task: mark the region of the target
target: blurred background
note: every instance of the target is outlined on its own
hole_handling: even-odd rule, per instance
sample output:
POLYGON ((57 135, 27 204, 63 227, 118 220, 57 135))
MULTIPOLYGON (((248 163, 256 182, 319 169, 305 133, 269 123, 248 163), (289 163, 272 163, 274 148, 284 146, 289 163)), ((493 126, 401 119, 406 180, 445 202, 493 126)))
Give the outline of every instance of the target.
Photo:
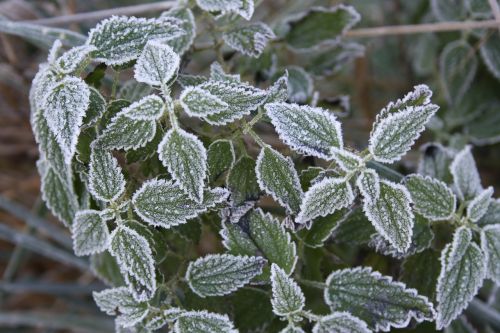
MULTIPOLYGON (((113 330, 113 321, 98 312, 91 298, 91 291, 104 288, 103 284, 93 278, 86 261, 71 254, 71 239, 60 223, 49 214, 40 199, 39 189, 40 181, 35 165, 38 154, 30 127, 28 96, 31 82, 40 65, 47 58, 47 49, 23 38, 4 33, 0 33, 0 332, 109 332, 113 330)), ((494 186, 497 198, 500 181, 500 150, 497 142, 500 135, 500 85, 497 77, 485 64, 479 52, 481 45, 489 38, 498 38, 498 31, 471 31, 405 35, 345 38, 347 43, 359 43, 361 47, 346 48, 342 54, 330 54, 327 74, 314 75, 314 90, 319 92, 319 105, 342 110, 344 132, 349 145, 364 149, 375 116, 387 102, 399 98, 417 84, 426 83, 435 91, 434 102, 441 106, 440 118, 417 144, 434 140, 456 147, 470 142, 478 144, 474 151, 484 184, 494 186), (477 53, 473 55, 478 65, 462 102, 450 103, 443 94, 440 56, 448 43, 458 39, 467 40, 477 53), (473 123, 480 123, 482 127, 473 127, 473 123)), ((484 8, 462 10, 458 1, 442 1, 448 3, 458 3, 451 12, 433 8, 428 0, 357 0, 343 2, 354 6, 363 16, 358 28, 446 21, 484 20, 493 18, 491 11, 484 8)), ((147 3, 151 1, 113 0, 2 0, 0 4, 0 27, 2 21, 26 21, 147 3)), ((254 18, 273 24, 294 11, 314 5, 333 5, 341 1, 310 1, 266 0, 258 7, 254 18)), ((189 69, 191 73, 207 71, 214 54, 205 53, 198 56, 189 69)), ((399 169, 403 174, 415 171, 419 153, 416 148, 405 159, 399 169)), ((99 20, 59 25, 60 27, 86 34, 99 20)), ((289 61, 301 67, 308 63, 307 55, 289 54, 289 61)), ((231 67, 252 77, 249 69, 253 63, 242 60, 231 67)), ((159 15, 158 11, 143 15, 159 15)))

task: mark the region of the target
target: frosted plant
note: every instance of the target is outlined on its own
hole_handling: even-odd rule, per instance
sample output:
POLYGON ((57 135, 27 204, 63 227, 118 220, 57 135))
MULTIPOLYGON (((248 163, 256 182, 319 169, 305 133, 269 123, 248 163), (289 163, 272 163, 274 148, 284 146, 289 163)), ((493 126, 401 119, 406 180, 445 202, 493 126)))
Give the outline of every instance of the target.
MULTIPOLYGON (((317 78, 332 74, 332 66, 302 67, 288 60, 288 54, 304 52, 334 54, 342 47, 363 48, 355 43, 343 44, 343 35, 361 19, 351 6, 314 7, 269 24, 252 19, 256 3, 251 0, 186 0, 155 18, 111 17, 90 30, 87 40, 69 48, 58 39, 34 79, 30 97, 32 111, 31 122, 40 153, 41 192, 46 205, 70 230, 76 256, 90 256, 91 271, 109 287, 92 295, 99 309, 116 319, 117 331, 148 332, 159 330, 181 333, 262 332, 375 332, 417 325, 423 321, 433 321, 438 329, 462 324, 464 311, 486 278, 500 283, 500 201, 493 198, 493 187, 483 188, 471 147, 457 142, 453 148, 427 143, 416 173, 403 177, 388 165, 399 162, 419 138, 439 110, 427 85, 418 85, 400 99, 385 106, 377 115, 364 150, 350 146, 351 138, 344 138, 342 116, 322 106, 317 78), (190 62, 207 49, 210 59, 190 67, 190 62), (399 268, 386 271, 386 257, 399 268)), ((469 83, 447 87, 449 94, 461 93, 469 83)), ((491 45, 482 51, 489 60, 492 56, 491 45)))

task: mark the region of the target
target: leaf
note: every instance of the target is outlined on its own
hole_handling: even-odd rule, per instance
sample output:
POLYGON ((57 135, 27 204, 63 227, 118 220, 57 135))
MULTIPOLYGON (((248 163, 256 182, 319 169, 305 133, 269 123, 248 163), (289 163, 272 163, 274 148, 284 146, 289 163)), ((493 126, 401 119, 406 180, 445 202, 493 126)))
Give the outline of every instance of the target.
POLYGON ((195 293, 201 297, 212 296, 220 296, 228 294, 238 289, 249 282, 253 278, 261 273, 266 260, 260 257, 237 256, 226 254, 217 255, 208 255, 189 264, 185 277, 190 287, 195 293))
POLYGON ((262 330, 270 325, 274 318, 271 305, 269 301, 269 296, 268 292, 255 288, 246 287, 239 290, 231 297, 231 303, 234 308, 233 315, 235 326, 242 332, 249 332, 262 330))
POLYGON ((486 272, 486 259, 480 248, 474 243, 471 240, 472 235, 470 230, 463 226, 455 231, 453 238, 453 242, 447 245, 441 253, 441 270, 436 288, 437 292, 437 300, 438 304, 437 309, 436 324, 437 330, 447 326, 450 322, 460 315, 481 286, 486 272))
POLYGON ((475 223, 481 219, 487 211, 490 204, 490 201, 493 194, 493 188, 491 186, 479 193, 467 206, 466 215, 469 220, 475 223))
POLYGON ((76 213, 75 220, 72 226, 72 230, 73 246, 75 254, 79 256, 83 256, 102 252, 107 249, 110 243, 110 235, 108 227, 105 222, 101 218, 98 210, 84 210, 76 213))
POLYGON ((418 295, 415 289, 409 289, 402 283, 393 281, 390 276, 383 276, 367 267, 358 267, 358 268, 339 270, 330 274, 326 281, 326 288, 324 293, 325 301, 330 307, 332 311, 347 311, 352 315, 367 323, 370 329, 387 331, 392 327, 406 327, 412 318, 419 322, 426 320, 433 320, 435 313, 432 305, 426 297, 418 295))
POLYGON ((158 311, 150 311, 147 317, 143 320, 142 324, 147 330, 154 331, 160 329, 169 323, 173 324, 185 311, 178 308, 167 308, 169 309, 158 311))
POLYGON ((138 301, 146 301, 151 299, 156 289, 156 273, 152 251, 146 238, 141 235, 136 231, 122 224, 117 227, 111 234, 111 244, 109 250, 111 254, 115 257, 122 273, 125 277, 126 281, 130 286, 129 280, 131 276, 136 284, 136 288, 130 288, 134 298, 138 301))
POLYGON ((138 101, 122 109, 121 113, 125 115, 129 118, 135 120, 159 120, 167 108, 167 106, 159 96, 153 95, 149 95, 144 97, 138 101))
POLYGON ((256 162, 248 156, 242 156, 234 165, 229 172, 227 179, 227 186, 231 192, 231 199, 235 205, 240 205, 247 201, 258 200, 260 192, 259 184, 257 183, 256 168, 256 162))
POLYGON ((308 59, 307 64, 305 67, 308 72, 317 77, 325 77, 337 74, 357 58, 363 57, 365 53, 365 48, 363 45, 353 42, 342 42, 337 44, 322 48, 315 51, 306 53, 308 59))
POLYGON ((223 112, 228 110, 230 105, 218 97, 205 90, 198 87, 189 86, 183 90, 179 99, 180 103, 184 110, 189 116, 196 117, 202 117, 223 112))
POLYGON ((270 147, 263 147, 258 157, 255 169, 258 183, 261 189, 265 191, 273 197, 281 205, 286 208, 289 213, 298 213, 303 195, 298 175, 290 158, 286 158, 270 147))
POLYGON ((203 202, 199 203, 189 198, 179 186, 171 181, 153 179, 144 183, 140 189, 133 195, 132 201, 135 211, 144 221, 153 226, 160 226, 168 229, 173 226, 186 223, 188 219, 194 218, 211 207, 226 200, 228 195, 227 191, 221 188, 206 190, 203 196, 203 202))
POLYGON ((72 48, 56 59, 54 63, 56 67, 58 72, 64 74, 69 74, 74 72, 87 60, 96 49, 93 45, 83 45, 81 46, 77 46, 72 48))
POLYGON ((312 96, 314 88, 314 82, 312 78, 302 67, 294 66, 287 67, 288 81, 288 98, 291 102, 298 103, 305 103, 308 98, 312 96))
POLYGON ((116 287, 117 286, 123 286, 125 282, 121 274, 120 269, 114 257, 113 258, 107 249, 106 251, 99 253, 94 254, 90 257, 90 261, 92 273, 107 285, 116 287))
POLYGON ((279 331, 279 333, 305 333, 305 331, 300 327, 292 325, 294 324, 289 324, 288 326, 283 329, 284 330, 279 331))
POLYGON ((335 312, 323 317, 317 322, 313 328, 312 333, 327 333, 331 332, 346 333, 369 333, 371 332, 366 323, 358 318, 352 315, 348 312, 335 312))
MULTIPOLYGON (((335 228, 331 236, 332 240, 336 243, 344 243, 352 245, 356 245, 367 244, 370 240, 372 235, 376 233, 376 231, 364 213, 361 208, 357 208, 352 211, 342 220, 339 223, 335 228)), ((314 223, 312 227, 314 229, 314 223)))
POLYGON ((412 232, 414 221, 414 217, 410 207, 411 199, 410 195, 404 186, 384 180, 380 181, 380 197, 374 202, 370 202, 364 199, 363 210, 368 218, 379 234, 383 236, 396 250, 403 253, 407 251, 411 244, 412 232))
POLYGON ((381 111, 377 117, 370 134, 369 149, 375 160, 384 163, 391 163, 397 161, 408 151, 425 128, 425 125, 429 120, 438 110, 438 106, 429 103, 432 93, 427 86, 423 85, 415 86, 414 91, 407 94, 403 99, 396 102, 391 102, 381 111))
POLYGON ((142 321, 148 314, 149 310, 147 304, 138 302, 133 298, 131 292, 125 287, 120 287, 118 288, 106 289, 98 292, 94 291, 93 293, 93 297, 100 310, 110 315, 116 315, 118 310, 119 314, 116 319, 117 323, 124 327, 131 327, 142 321))
POLYGON ((492 279, 497 285, 500 284, 500 223, 495 225, 490 225, 486 226, 482 229, 481 236, 481 247, 483 251, 487 258, 486 277, 492 279))
POLYGON ((135 101, 140 99, 152 93, 153 88, 147 84, 138 82, 134 79, 130 79, 123 84, 120 88, 117 93, 117 99, 121 99, 129 101, 135 101))
POLYGON ((249 21, 252 16, 254 11, 254 0, 196 0, 197 5, 204 11, 213 12, 219 12, 222 14, 236 13, 244 18, 249 21))
POLYGON ((172 17, 177 19, 181 21, 180 26, 185 34, 181 35, 168 41, 167 40, 167 44, 172 47, 174 51, 180 55, 184 54, 191 46, 193 44, 196 33, 196 25, 194 17, 191 9, 182 7, 175 7, 166 12, 162 13, 161 17, 172 17))
POLYGON ((492 75, 498 79, 500 79, 500 47, 498 46, 500 42, 500 34, 496 31, 491 33, 485 40, 480 47, 480 53, 485 64, 488 69, 492 75))
POLYGON ((215 61, 210 66, 210 80, 217 81, 225 81, 230 82, 237 83, 241 82, 241 79, 240 74, 227 74, 224 70, 219 62, 215 61))
POLYGON ((259 57, 262 53, 268 41, 276 37, 274 33, 269 26, 262 22, 257 22, 252 24, 244 26, 239 26, 223 33, 222 37, 225 43, 229 45, 229 46, 245 55, 253 57, 259 57))
POLYGON ((432 221, 445 220, 451 219, 456 209, 456 197, 448 186, 444 182, 430 177, 413 174, 408 177, 405 183, 405 185, 411 196, 416 211, 432 221))
POLYGON ((364 163, 360 157, 354 153, 340 148, 334 147, 330 147, 330 159, 334 160, 337 165, 342 171, 349 172, 361 167, 364 163))
POLYGON ((85 113, 89 105, 90 91, 88 86, 81 79, 74 77, 67 77, 48 88, 48 93, 45 97, 43 103, 44 115, 50 128, 56 136, 56 139, 63 151, 66 164, 69 164, 75 152, 78 138, 85 113))
POLYGON ((162 86, 167 84, 178 71, 180 63, 180 57, 171 47, 161 41, 148 41, 137 61, 134 70, 134 76, 136 80, 153 86, 162 86))
POLYGON ((331 159, 330 149, 333 147, 342 148, 343 144, 341 125, 333 114, 323 109, 306 106, 300 106, 296 104, 280 103, 269 103, 264 107, 279 135, 281 140, 293 149, 301 153, 314 156, 328 160, 331 159))
POLYGON ((165 17, 150 19, 120 16, 114 16, 100 22, 96 27, 90 30, 88 39, 86 44, 95 46, 98 50, 95 56, 97 61, 103 62, 107 65, 119 65, 124 64, 139 57, 146 43, 151 40, 161 40, 164 42, 183 36, 184 32, 180 25, 180 20, 170 17, 165 17))
POLYGON ((107 105, 106 106, 106 101, 103 96, 99 92, 99 91, 92 87, 90 87, 89 105, 85 116, 83 120, 84 128, 87 127, 94 126, 101 117, 105 113, 107 105))
POLYGON ((352 6, 338 5, 329 8, 321 7, 314 7, 306 12, 303 12, 288 20, 289 30, 285 37, 286 42, 295 49, 307 49, 319 46, 325 44, 329 45, 338 43, 341 36, 350 29, 360 20, 360 16, 352 6))
POLYGON ((301 230, 298 235, 304 242, 308 246, 314 248, 322 247, 325 241, 331 236, 334 231, 349 215, 347 209, 338 210, 332 214, 314 219, 310 228, 301 230))
POLYGON ((437 19, 441 21, 459 21, 466 18, 467 10, 467 1, 463 0, 431 0, 431 6, 432 12, 437 19))
POLYGON ((110 153, 106 151, 97 145, 93 145, 90 160, 88 186, 88 188, 94 198, 107 202, 112 202, 117 200, 125 191, 126 183, 121 169, 115 157, 110 153))
POLYGON ((477 223, 479 226, 483 226, 491 224, 499 224, 500 222, 500 199, 491 199, 487 211, 477 223))
POLYGON ((278 103, 285 102, 289 98, 288 91, 288 72, 285 72, 285 74, 278 78, 267 90, 267 97, 265 103, 278 103))
POLYGON ((173 128, 168 131, 158 147, 158 155, 164 166, 166 166, 172 177, 191 199, 199 203, 203 203, 204 182, 206 177, 207 167, 207 153, 201 141, 194 135, 179 128, 173 128))
POLYGON ((369 202, 373 204, 377 201, 380 195, 380 179, 378 174, 372 169, 366 169, 361 172, 356 181, 356 185, 360 191, 363 196, 364 201, 369 202))
POLYGON ((330 178, 328 177, 314 184, 306 193, 300 207, 300 212, 296 219, 297 223, 305 223, 317 217, 323 217, 333 213, 336 211, 349 205, 354 201, 354 195, 350 184, 346 178, 330 178))
POLYGON ((400 278, 407 286, 418 290, 419 294, 429 297, 430 300, 435 300, 436 292, 436 286, 441 267, 439 259, 439 252, 430 249, 405 258, 402 265, 402 272, 400 278))
POLYGON ((450 166, 450 171, 453 177, 453 181, 458 197, 463 200, 467 200, 472 199, 478 195, 482 190, 481 182, 478 170, 471 152, 471 146, 466 146, 455 156, 450 166))
POLYGON ((470 45, 463 41, 459 40, 447 44, 440 55, 439 62, 440 77, 444 88, 445 95, 449 103, 453 105, 458 105, 469 88, 473 80, 477 70, 478 63, 475 51, 470 45))
POLYGON ((290 316, 299 312, 305 307, 305 298, 302 291, 296 282, 291 278, 288 275, 285 271, 275 264, 272 264, 271 269, 271 276, 272 296, 271 303, 275 314, 279 316, 290 316))
POLYGON ((450 183, 452 181, 452 177, 450 171, 449 166, 453 157, 450 149, 444 147, 438 143, 429 143, 424 145, 420 148, 422 155, 418 167, 418 173, 423 175, 432 177, 442 181, 446 183, 450 183))
POLYGON ((174 330, 175 333, 222 333, 220 332, 235 333, 239 332, 234 327, 233 323, 229 319, 227 315, 216 314, 205 311, 189 311, 182 314, 175 323, 174 330))
MULTIPOLYGON (((233 145, 231 140, 219 139, 221 140, 216 140, 210 144, 207 153, 207 161, 209 177, 210 182, 212 183, 218 179, 223 173, 232 168, 235 162, 235 154, 233 145)), ((254 169, 254 165, 252 168, 254 169)))

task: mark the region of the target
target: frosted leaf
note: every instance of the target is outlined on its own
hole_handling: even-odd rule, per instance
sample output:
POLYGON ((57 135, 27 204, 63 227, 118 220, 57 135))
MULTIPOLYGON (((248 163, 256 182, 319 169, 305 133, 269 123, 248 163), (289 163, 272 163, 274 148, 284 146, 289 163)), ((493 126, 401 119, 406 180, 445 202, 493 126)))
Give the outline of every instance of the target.
POLYGON ((180 103, 184 110, 189 116, 196 117, 201 117, 226 111, 229 109, 229 104, 224 101, 218 97, 205 90, 198 87, 193 87, 191 86, 184 89, 181 94, 179 98, 180 103))
POLYGON ((90 158, 88 189, 94 198, 107 202, 111 202, 115 201, 124 193, 126 184, 121 168, 118 164, 117 160, 110 152, 106 151, 97 145, 93 145, 90 158))
MULTIPOLYGON (((334 232, 350 215, 349 211, 346 209, 340 209, 333 213, 324 217, 317 218, 312 221, 309 229, 305 228, 300 230, 297 234, 300 239, 310 248, 318 248, 323 247, 324 243, 330 238, 334 232)), ((371 226, 368 221, 368 226, 370 229, 371 226)))
POLYGON ((471 146, 466 146, 454 158, 450 166, 450 171, 453 177, 453 181, 458 197, 463 200, 470 200, 477 196, 482 190, 481 181, 477 167, 471 152, 471 146))
POLYGON ((367 323, 369 328, 375 330, 389 331, 391 327, 399 328, 407 326, 412 318, 419 322, 426 320, 430 321, 434 319, 435 313, 432 303, 426 297, 419 295, 415 289, 407 288, 405 284, 395 281, 389 276, 384 276, 368 267, 359 267, 351 269, 345 269, 333 272, 328 276, 324 293, 325 301, 333 311, 347 311, 352 315, 367 323))
POLYGON ((148 95, 153 91, 152 87, 144 83, 140 83, 133 79, 130 79, 123 84, 120 88, 117 93, 117 99, 121 99, 129 101, 135 101, 140 99, 148 95))
POLYGON ((302 328, 297 326, 292 326, 294 325, 290 324, 289 325, 279 332, 280 333, 305 333, 305 332, 302 328))
POLYGON ((219 214, 223 222, 228 222, 233 224, 237 223, 255 206, 256 202, 254 201, 247 201, 240 205, 236 205, 234 201, 229 203, 229 207, 222 209, 219 214))
POLYGON ((215 12, 223 14, 235 13, 239 15, 248 20, 252 17, 254 10, 254 0, 196 0, 197 5, 203 10, 210 12, 215 12))
POLYGON ((241 78, 239 74, 226 74, 224 70, 219 62, 215 61, 210 66, 210 80, 217 81, 225 81, 230 82, 237 83, 241 82, 241 78))
POLYGON ((264 107, 279 135, 280 139, 293 149, 301 153, 314 156, 325 159, 330 159, 330 151, 331 147, 343 148, 343 143, 341 125, 333 114, 321 108, 302 106, 296 104, 280 103, 269 103, 264 107))
POLYGON ((135 211, 143 220, 151 225, 167 228, 181 224, 186 223, 188 219, 194 218, 203 212, 219 203, 224 202, 227 198, 229 193, 225 190, 221 188, 206 190, 203 196, 203 202, 199 203, 189 198, 185 192, 176 184, 171 181, 161 180, 151 180, 144 183, 140 189, 134 193, 132 201, 135 211))
POLYGON ((276 264, 272 264, 271 269, 271 275, 272 297, 271 301, 274 313, 279 316, 289 316, 295 314, 303 309, 305 304, 305 298, 303 292, 295 281, 289 277, 287 273, 276 264))
POLYGON ((158 147, 158 155, 164 166, 166 166, 172 177, 191 199, 199 203, 203 202, 204 183, 207 172, 207 153, 202 143, 196 136, 181 129, 177 128, 168 131, 158 147))
POLYGON ((222 227, 220 234, 222 238, 222 243, 225 248, 232 254, 237 255, 249 255, 249 256, 257 254, 259 250, 257 246, 254 242, 250 237, 249 233, 245 230, 239 224, 235 224, 223 222, 222 227))
POLYGON ((245 26, 239 26, 223 33, 222 37, 225 43, 229 45, 229 46, 245 55, 252 57, 259 57, 262 53, 266 46, 268 41, 276 37, 271 28, 262 22, 258 22, 245 26))
POLYGON ((479 193, 472 201, 468 203, 466 213, 467 218, 474 223, 480 220, 484 215, 487 211, 490 204, 490 201, 493 194, 493 188, 491 186, 479 193))
POLYGON ((255 8, 254 0, 241 0, 241 4, 240 6, 236 11, 240 16, 247 20, 249 20, 252 18, 255 8))
POLYGON ((445 247, 441 253, 441 271, 438 278, 437 289, 437 300, 438 304, 437 308, 436 325, 438 330, 449 325, 449 323, 461 314, 468 304, 477 293, 483 282, 486 272, 486 265, 487 257, 476 244, 470 241, 471 233, 469 229, 462 227, 455 232, 453 242, 445 247))
POLYGON ((467 14, 468 5, 467 0, 432 0, 430 2, 433 15, 440 21, 458 21, 466 18, 467 14))
POLYGON ((456 197, 448 186, 444 182, 430 177, 413 174, 408 177, 405 183, 406 187, 410 193, 416 211, 432 221, 445 220, 452 218, 456 208, 456 197))
POLYGON ((452 179, 449 168, 453 155, 452 151, 448 148, 446 148, 440 144, 432 142, 421 146, 420 150, 422 153, 422 155, 418 165, 417 173, 434 178, 438 179, 448 184, 452 179))
POLYGON ((62 51, 63 45, 60 39, 56 39, 53 43, 48 53, 47 59, 47 63, 52 64, 57 59, 60 52, 62 51))
POLYGON ((270 147, 263 147, 258 157, 255 169, 258 183, 261 189, 265 191, 273 197, 281 205, 286 208, 289 213, 298 213, 303 195, 298 176, 292 161, 289 157, 286 158, 270 147))
POLYGON ((479 226, 483 226, 493 224, 500 224, 500 199, 492 199, 489 201, 489 205, 487 211, 477 223, 479 226))
POLYGON ((58 76, 57 75, 50 66, 46 64, 39 65, 39 70, 35 76, 32 82, 31 88, 29 94, 29 98, 31 110, 31 120, 33 129, 35 132, 35 138, 36 136, 36 126, 33 125, 33 121, 39 113, 40 114, 43 108, 43 103, 51 88, 58 80, 58 76))
POLYGON ((376 202, 380 195, 380 179, 377 173, 372 169, 364 169, 360 174, 356 181, 356 185, 360 191, 362 195, 364 200, 372 204, 376 202))
POLYGON ((439 64, 440 76, 444 90, 445 95, 449 103, 453 105, 458 105, 469 88, 477 71, 478 63, 475 50, 466 42, 461 40, 457 40, 446 45, 441 54, 439 60, 439 64))
MULTIPOLYGON (((317 78, 327 78, 338 74, 354 61, 355 59, 363 57, 365 54, 365 48, 361 43, 342 41, 336 44, 314 50, 313 52, 307 53, 307 69, 310 74, 317 78)), ((340 102, 347 102, 346 106, 349 106, 349 100, 347 96, 338 96, 341 97, 340 102)), ((418 57, 414 54, 412 54, 412 60, 418 57)), ((344 105, 340 104, 342 108, 344 105)), ((347 107, 346 110, 350 109, 347 107)))
POLYGON ((347 150, 335 147, 330 147, 330 154, 329 159, 334 160, 338 167, 345 172, 349 172, 354 170, 360 167, 364 164, 363 160, 357 155, 347 150))
POLYGON ((96 27, 90 30, 88 39, 86 44, 95 46, 97 49, 95 56, 97 61, 105 62, 108 65, 120 65, 136 59, 141 53, 144 47, 149 40, 161 40, 165 42, 172 40, 181 36, 185 33, 182 29, 180 20, 172 17, 164 17, 151 19, 120 16, 114 16, 100 22, 96 27))
POLYGON ((307 11, 298 14, 291 18, 286 23, 291 27, 285 37, 285 41, 291 46, 296 49, 308 49, 325 45, 330 45, 338 43, 342 35, 356 24, 361 18, 358 12, 352 6, 346 6, 341 4, 330 8, 320 7, 314 7, 307 11))
POLYGON ((235 205, 241 205, 248 201, 258 200, 260 192, 259 184, 257 183, 256 168, 256 164, 255 160, 248 156, 242 156, 234 165, 229 172, 227 179, 227 186, 231 191, 231 199, 235 205))
POLYGON ((232 168, 235 162, 235 153, 232 141, 223 139, 213 141, 207 151, 207 160, 208 170, 210 182, 213 182, 219 178, 223 173, 232 168))
POLYGON ((328 333, 332 332, 341 333, 370 333, 371 331, 368 327, 366 323, 360 319, 352 315, 348 312, 335 312, 321 318, 313 328, 312 333, 328 333))
POLYGON ((44 115, 50 128, 56 136, 57 141, 61 147, 64 154, 66 164, 69 164, 75 152, 81 125, 86 111, 89 105, 90 92, 89 88, 81 78, 71 77, 67 77, 48 88, 48 93, 43 102, 44 115))
POLYGON ((344 178, 332 178, 328 177, 316 183, 308 189, 300 206, 300 212, 296 219, 296 223, 305 223, 312 220, 317 217, 323 217, 333 213, 338 210, 351 204, 354 200, 354 195, 350 183, 344 178))
POLYGON ((256 276, 262 273, 262 269, 267 260, 260 257, 237 256, 226 254, 216 254, 214 255, 208 255, 189 264, 185 277, 190 287, 195 293, 201 297, 212 296, 220 296, 228 294, 238 289, 249 282, 256 276))
POLYGON ((166 12, 162 13, 161 17, 172 17, 177 19, 181 21, 179 26, 183 29, 184 34, 172 39, 168 40, 167 44, 171 46, 175 52, 181 55, 185 53, 191 46, 196 36, 196 25, 194 17, 192 11, 188 8, 179 7, 175 8, 175 7, 170 10, 166 12))
POLYGON ((136 120, 158 120, 162 116, 165 111, 167 107, 164 102, 159 96, 155 95, 148 95, 139 100, 140 101, 135 102, 129 106, 122 109, 121 113, 131 119, 136 120))
POLYGON ((92 52, 96 51, 95 46, 89 45, 83 45, 74 47, 67 51, 65 53, 55 60, 54 64, 58 72, 64 74, 69 74, 75 72, 78 68, 80 66, 91 56, 92 52))
POLYGON ((234 328, 233 323, 229 320, 228 316, 209 312, 202 310, 204 311, 191 311, 183 313, 176 322, 174 328, 174 333, 238 333, 238 330, 234 328))
POLYGON ((122 276, 118 265, 114 257, 113 258, 107 249, 106 251, 99 253, 90 256, 90 268, 93 274, 106 284, 106 285, 111 286, 122 286, 126 284, 122 276))
POLYGON ((288 72, 285 72, 285 74, 278 78, 267 90, 267 97, 265 103, 280 103, 284 102, 289 99, 288 92, 288 72))
POLYGON ((76 255, 83 256, 102 252, 108 248, 110 241, 110 234, 106 222, 101 219, 99 211, 93 210, 84 210, 76 213, 75 219, 72 228, 73 249, 76 255))
POLYGON ((491 33, 485 40, 480 47, 480 53, 484 62, 492 75, 499 79, 500 79, 500 46, 499 48, 500 40, 500 34, 496 31, 491 33))
POLYGON ((153 254, 147 239, 136 231, 122 224, 111 233, 111 244, 109 250, 111 254, 115 257, 122 273, 126 277, 132 277, 136 288, 130 288, 134 298, 138 301, 145 301, 150 300, 156 290, 156 273, 154 263, 153 254))
POLYGON ((97 121, 102 117, 106 110, 107 106, 106 100, 104 98, 99 92, 98 90, 92 87, 90 87, 89 105, 85 116, 83 120, 83 129, 96 125, 97 121))
POLYGON ((414 216, 410 207, 411 199, 410 195, 404 186, 384 180, 380 181, 380 197, 373 203, 364 199, 363 210, 368 218, 379 234, 380 234, 397 250, 404 253, 410 247, 412 236, 412 231, 414 223, 414 216))
POLYGON ((314 86, 314 82, 312 77, 303 68, 296 66, 287 66, 288 80, 288 94, 290 102, 297 103, 305 103, 309 97, 311 97, 313 92, 314 86))
POLYGON ((125 287, 117 287, 119 288, 106 289, 98 292, 94 291, 93 294, 93 298, 100 310, 110 315, 115 315, 119 313, 116 319, 117 323, 124 327, 131 327, 142 321, 147 316, 149 311, 146 303, 137 302, 133 297, 130 291, 125 287))
POLYGON ((185 87, 200 85, 209 81, 210 80, 206 77, 201 75, 180 74, 179 73, 176 82, 183 88, 187 88, 185 87))
POLYGON ((162 41, 154 40, 147 43, 138 59, 134 68, 134 76, 136 80, 154 86, 161 86, 167 84, 177 72, 180 64, 180 56, 169 46, 162 41))
POLYGON ((175 322, 181 315, 185 313, 185 311, 179 308, 169 308, 165 310, 154 311, 150 311, 149 315, 143 320, 143 324, 145 328, 151 331, 155 331, 160 329, 169 323, 175 322))
POLYGON ((500 283, 500 223, 495 225, 489 225, 484 227, 481 233, 481 247, 487 259, 486 277, 491 278, 498 286, 500 283))

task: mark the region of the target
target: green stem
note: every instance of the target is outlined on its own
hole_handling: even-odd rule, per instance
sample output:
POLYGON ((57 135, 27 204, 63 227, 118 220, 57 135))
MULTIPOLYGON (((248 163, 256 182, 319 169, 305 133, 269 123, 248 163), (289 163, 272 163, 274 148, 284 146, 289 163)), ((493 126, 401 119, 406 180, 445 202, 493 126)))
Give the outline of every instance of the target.
POLYGON ((320 289, 322 290, 326 288, 326 284, 322 282, 309 280, 305 279, 298 279, 299 283, 313 288, 320 289))
POLYGON ((251 129, 250 129, 246 132, 251 135, 254 140, 261 148, 265 148, 267 146, 257 134, 251 129))

